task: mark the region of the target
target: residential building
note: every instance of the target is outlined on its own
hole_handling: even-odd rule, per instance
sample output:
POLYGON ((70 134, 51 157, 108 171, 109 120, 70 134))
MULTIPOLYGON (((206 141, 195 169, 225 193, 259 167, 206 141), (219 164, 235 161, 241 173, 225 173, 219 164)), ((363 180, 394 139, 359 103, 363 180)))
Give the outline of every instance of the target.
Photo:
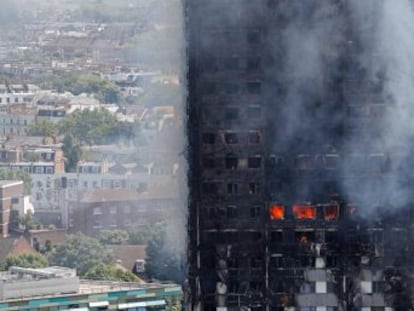
POLYGON ((0 87, 0 105, 20 104, 24 104, 29 103, 35 94, 40 91, 40 88, 36 86, 31 84, 19 85, 8 85, 2 84, 0 87))
POLYGON ((81 280, 76 274, 76 270, 62 267, 53 266, 39 269, 30 269, 18 267, 12 267, 7 271, 0 274, 3 281, 0 285, 0 308, 6 311, 27 310, 43 310, 47 311, 58 310, 139 310, 170 310, 175 306, 180 306, 182 297, 181 287, 175 284, 139 283, 129 283, 106 281, 95 281, 81 280))
POLYGON ((147 225, 154 224, 160 221, 166 220, 171 221, 182 216, 180 211, 181 207, 177 185, 171 184, 164 184, 163 186, 155 187, 149 189, 144 192, 140 192, 135 189, 98 189, 87 192, 77 201, 70 202, 69 215, 69 230, 75 232, 80 231, 88 235, 99 236, 100 231, 104 229, 116 229, 129 230, 132 226, 147 225))
MULTIPOLYGON (((377 54, 370 55, 372 44, 384 48, 382 15, 366 28, 365 20, 359 22, 365 28, 358 28, 353 18, 383 12, 379 4, 371 6, 371 11, 354 12, 348 1, 242 0, 234 1, 212 0, 185 0, 188 47, 188 88, 189 182, 188 309, 210 311, 265 311, 413 310, 413 296, 412 257, 414 253, 412 232, 413 214, 411 190, 414 178, 410 173, 413 156, 411 145, 412 129, 404 128, 390 139, 388 117, 399 116, 397 122, 407 113, 412 99, 405 106, 394 96, 407 87, 411 90, 411 78, 387 69, 396 65, 377 64, 377 54), (399 92, 387 93, 388 83, 399 85, 399 92), (366 59, 378 66, 376 71, 361 60, 366 59)), ((400 21, 388 21, 387 25, 399 25, 400 21)), ((401 55, 411 55, 408 46, 401 55)))
POLYGON ((12 214, 13 204, 19 204, 20 201, 23 200, 23 181, 1 180, 0 181, 0 233, 0 238, 7 237, 11 228, 11 224, 13 221, 12 214))
POLYGON ((28 104, 16 104, 14 103, 9 105, 5 106, 0 109, 0 133, 3 137, 10 136, 27 136, 29 128, 36 123, 37 108, 33 106, 28 104))

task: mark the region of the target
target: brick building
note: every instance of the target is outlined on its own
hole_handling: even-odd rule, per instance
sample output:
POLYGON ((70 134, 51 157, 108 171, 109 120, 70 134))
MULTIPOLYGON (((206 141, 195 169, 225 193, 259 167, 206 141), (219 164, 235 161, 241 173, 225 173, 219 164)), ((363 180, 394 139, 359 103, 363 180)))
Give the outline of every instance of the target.
POLYGON ((19 200, 23 200, 23 181, 19 181, 1 180, 0 183, 0 198, 1 202, 0 211, 0 237, 4 238, 8 236, 11 223, 12 223, 12 208, 14 204, 18 204, 19 200))

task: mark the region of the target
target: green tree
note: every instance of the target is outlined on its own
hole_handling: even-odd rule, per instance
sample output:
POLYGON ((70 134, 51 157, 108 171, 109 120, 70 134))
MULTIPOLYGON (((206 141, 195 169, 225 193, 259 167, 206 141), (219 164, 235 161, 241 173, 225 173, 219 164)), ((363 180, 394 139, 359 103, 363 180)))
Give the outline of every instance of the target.
POLYGON ((76 111, 59 123, 59 130, 60 134, 65 134, 70 135, 75 143, 91 145, 94 144, 103 144, 107 142, 107 138, 111 133, 117 122, 115 117, 111 113, 104 109, 96 109, 92 110, 86 109, 81 111, 80 110, 76 111))
POLYGON ((131 282, 135 282, 139 281, 139 278, 135 276, 132 272, 128 271, 124 271, 111 265, 106 265, 102 263, 94 266, 85 273, 84 278, 88 279, 99 280, 116 281, 131 282))
POLYGON ((68 134, 64 136, 62 150, 64 154, 65 160, 65 169, 67 172, 71 172, 76 170, 77 164, 80 160, 82 157, 82 150, 79 144, 74 143, 74 139, 71 134, 68 134))
POLYGON ((20 217, 19 218, 19 223, 23 228, 26 231, 36 228, 40 223, 39 222, 30 211, 24 215, 20 217))
POLYGON ((5 261, 3 265, 3 269, 6 270, 10 267, 13 266, 17 266, 27 268, 40 268, 47 267, 49 264, 47 258, 42 255, 38 253, 23 253, 25 254, 15 255, 10 255, 5 258, 5 261))
POLYGON ((34 124, 29 128, 28 133, 29 136, 33 136, 52 137, 56 137, 58 133, 58 129, 56 124, 52 122, 47 120, 42 120, 44 121, 40 122, 34 124))
POLYGON ((82 276, 90 269, 98 264, 114 264, 114 255, 109 251, 96 239, 84 235, 79 233, 73 235, 69 235, 63 243, 57 245, 53 249, 49 256, 49 259, 52 264, 72 268, 76 268, 78 273, 82 276))
POLYGON ((115 229, 116 230, 102 230, 100 233, 99 241, 103 244, 124 244, 128 239, 128 234, 127 232, 123 230, 119 230, 115 229))
POLYGON ((176 248, 170 246, 167 242, 167 235, 166 226, 160 222, 159 224, 155 225, 147 245, 146 252, 147 254, 145 270, 149 278, 153 278, 161 280, 171 280, 181 284, 184 280, 183 254, 179 254, 176 248))
POLYGON ((31 193, 31 179, 30 175, 22 171, 13 171, 9 169, 5 168, 1 168, 0 171, 0 180, 19 180, 23 181, 24 185, 24 193, 28 195, 29 194, 31 193))

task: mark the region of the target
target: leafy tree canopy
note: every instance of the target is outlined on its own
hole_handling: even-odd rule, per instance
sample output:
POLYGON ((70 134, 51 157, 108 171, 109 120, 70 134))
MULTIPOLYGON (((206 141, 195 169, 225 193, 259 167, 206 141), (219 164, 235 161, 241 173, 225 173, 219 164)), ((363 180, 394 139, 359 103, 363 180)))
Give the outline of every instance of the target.
POLYGON ((38 253, 23 253, 25 254, 17 255, 10 255, 5 258, 5 262, 2 269, 6 270, 10 267, 13 266, 17 266, 27 268, 40 268, 47 267, 49 264, 47 258, 42 255, 38 253))
POLYGON ((42 120, 44 121, 40 122, 34 124, 29 128, 28 133, 29 136, 35 136, 52 137, 56 137, 58 133, 58 128, 56 124, 52 122, 47 120, 42 120))
POLYGON ((102 230, 100 233, 99 241, 104 244, 124 244, 128 239, 128 234, 126 231, 122 230, 102 230))
POLYGON ((5 168, 1 168, 0 171, 0 180, 22 180, 24 184, 24 193, 26 194, 30 194, 31 192, 31 179, 30 175, 22 171, 13 171, 9 169, 5 168))
POLYGON ((165 224, 160 223, 155 225, 147 245, 146 251, 147 255, 146 262, 146 273, 149 278, 153 278, 161 280, 171 280, 181 284, 184 280, 183 254, 180 254, 177 249, 169 245, 167 241, 167 233, 165 224))
POLYGON ((80 233, 68 236, 64 242, 56 246, 50 253, 50 262, 54 265, 58 265, 77 269, 78 274, 82 276, 91 268, 99 264, 105 264, 109 265, 114 263, 114 255, 109 251, 96 239, 84 235, 80 233))
POLYGON ((131 282, 135 282, 139 281, 139 278, 135 276, 132 272, 128 271, 124 271, 111 265, 106 265, 101 263, 94 266, 85 273, 84 278, 88 279, 99 280, 116 281, 131 282))

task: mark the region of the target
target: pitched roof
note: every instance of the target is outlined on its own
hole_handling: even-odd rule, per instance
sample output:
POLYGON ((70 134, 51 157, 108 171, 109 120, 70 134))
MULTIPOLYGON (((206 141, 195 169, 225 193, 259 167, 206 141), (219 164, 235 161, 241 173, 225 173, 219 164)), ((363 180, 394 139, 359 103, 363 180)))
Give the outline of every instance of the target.
POLYGON ((22 236, 18 237, 12 237, 4 238, 0 239, 0 264, 2 265, 4 262, 5 258, 9 255, 19 255, 25 253, 36 253, 36 252, 27 240, 22 236))
POLYGON ((132 270, 134 264, 137 259, 145 259, 146 257, 146 245, 108 245, 107 248, 111 250, 114 254, 117 260, 121 260, 121 262, 122 266, 123 266, 130 271, 132 270))

